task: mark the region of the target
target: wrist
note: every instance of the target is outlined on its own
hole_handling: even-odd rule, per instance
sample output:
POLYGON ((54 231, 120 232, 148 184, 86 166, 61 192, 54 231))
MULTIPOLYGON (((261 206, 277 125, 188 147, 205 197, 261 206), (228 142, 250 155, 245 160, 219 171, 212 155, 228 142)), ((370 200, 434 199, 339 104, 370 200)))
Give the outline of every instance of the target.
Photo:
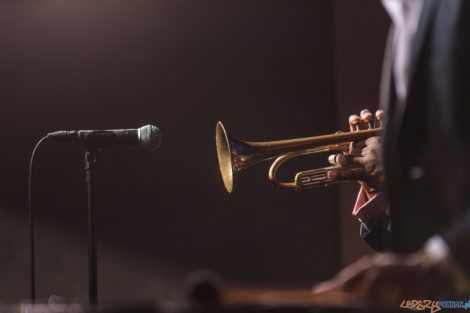
POLYGON ((367 195, 369 199, 373 197, 377 194, 381 192, 382 192, 382 188, 377 187, 377 186, 364 181, 360 181, 359 183, 367 195))

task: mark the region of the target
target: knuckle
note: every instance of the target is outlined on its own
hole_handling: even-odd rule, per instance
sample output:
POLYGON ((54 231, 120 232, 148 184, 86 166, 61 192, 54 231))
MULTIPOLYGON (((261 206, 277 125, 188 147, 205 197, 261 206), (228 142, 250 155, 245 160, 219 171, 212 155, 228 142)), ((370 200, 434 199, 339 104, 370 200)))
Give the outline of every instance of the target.
POLYGON ((370 137, 366 139, 365 143, 368 145, 374 144, 376 141, 376 137, 370 137))
POLYGON ((348 164, 349 163, 350 155, 350 154, 347 154, 343 155, 339 155, 337 159, 337 160, 339 164, 344 166, 348 164))

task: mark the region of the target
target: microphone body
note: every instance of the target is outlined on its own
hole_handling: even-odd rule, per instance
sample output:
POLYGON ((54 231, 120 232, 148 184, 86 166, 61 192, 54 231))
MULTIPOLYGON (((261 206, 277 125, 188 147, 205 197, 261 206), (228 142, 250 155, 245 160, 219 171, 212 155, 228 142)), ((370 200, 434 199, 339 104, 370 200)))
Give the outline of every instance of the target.
POLYGON ((79 141, 87 145, 106 146, 114 144, 127 145, 137 145, 149 151, 157 149, 161 143, 161 131, 155 126, 151 125, 147 125, 136 129, 126 129, 104 130, 87 130, 65 131, 58 131, 47 134, 47 137, 54 140, 63 141, 79 141))

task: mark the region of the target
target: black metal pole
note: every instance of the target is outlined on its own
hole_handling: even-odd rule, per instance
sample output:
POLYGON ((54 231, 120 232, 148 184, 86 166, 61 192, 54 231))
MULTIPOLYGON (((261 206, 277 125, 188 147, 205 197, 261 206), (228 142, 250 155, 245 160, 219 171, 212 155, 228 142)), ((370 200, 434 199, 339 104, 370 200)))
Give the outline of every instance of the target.
POLYGON ((96 163, 96 159, 97 151, 89 149, 85 154, 85 168, 88 199, 87 203, 88 205, 88 248, 89 270, 89 304, 97 304, 98 300, 97 281, 97 260, 95 227, 94 206, 94 183, 93 170, 96 163))
POLYGON ((31 302, 35 303, 36 294, 35 283, 35 245, 34 228, 33 193, 33 185, 35 158, 36 153, 41 143, 48 139, 48 136, 43 136, 37 143, 34 148, 31 156, 29 168, 28 189, 28 207, 29 211, 30 243, 30 294, 31 302))

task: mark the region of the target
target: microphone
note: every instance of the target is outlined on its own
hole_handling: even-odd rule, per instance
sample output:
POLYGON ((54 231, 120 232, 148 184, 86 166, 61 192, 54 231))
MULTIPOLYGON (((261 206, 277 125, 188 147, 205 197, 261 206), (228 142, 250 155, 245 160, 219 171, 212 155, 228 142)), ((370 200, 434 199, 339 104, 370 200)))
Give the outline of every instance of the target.
POLYGON ((47 134, 47 138, 62 141, 79 141, 85 144, 103 146, 114 144, 129 145, 137 145, 149 151, 156 150, 161 144, 161 132, 159 128, 153 125, 147 125, 136 129, 95 130, 58 131, 47 134))

